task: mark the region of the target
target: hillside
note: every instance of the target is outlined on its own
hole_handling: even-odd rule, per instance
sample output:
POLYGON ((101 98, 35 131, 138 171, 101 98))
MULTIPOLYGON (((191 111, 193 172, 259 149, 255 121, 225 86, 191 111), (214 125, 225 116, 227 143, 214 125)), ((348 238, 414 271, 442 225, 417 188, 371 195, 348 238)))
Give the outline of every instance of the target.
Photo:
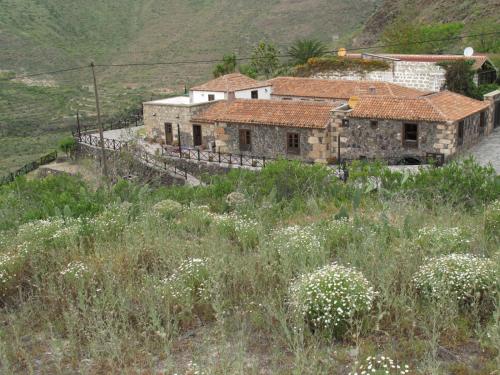
MULTIPOLYGON (((236 0, 169 1, 157 0, 71 1, 55 0, 38 1, 26 0, 0 0, 0 71, 11 71, 20 74, 29 74, 75 66, 88 65, 91 60, 99 64, 220 59, 224 53, 234 52, 247 57, 255 43, 264 38, 275 41, 284 50, 297 37, 316 37, 330 44, 335 37, 348 38, 350 34, 359 29, 377 4, 375 0, 360 0, 353 4, 338 0, 297 0, 254 1, 236 0)), ((57 139, 68 132, 70 125, 61 123, 64 115, 73 125, 76 111, 90 115, 95 114, 91 70, 86 70, 36 77, 30 80, 3 83, 0 99, 0 131, 2 145, 0 157, 0 174, 24 163, 55 147, 57 139)), ((214 63, 191 65, 97 68, 103 115, 110 116, 132 106, 138 107, 144 99, 168 94, 209 78, 214 63)))
POLYGON ((206 179, 207 185, 194 188, 141 186, 122 180, 109 188, 90 185, 78 178, 61 175, 29 180, 22 178, 0 188, 0 374, 142 374, 217 375, 362 374, 370 362, 374 375, 461 374, 494 374, 498 366, 500 343, 498 293, 500 228, 499 181, 493 170, 466 162, 406 175, 368 164, 351 165, 350 179, 344 184, 325 167, 278 161, 257 172, 234 169, 227 175, 206 179), (373 189, 373 177, 380 179, 381 189, 373 189))
MULTIPOLYGON (((361 32, 354 39, 354 45, 359 46, 371 45, 378 42, 383 32, 397 22, 409 22, 421 24, 460 22, 464 23, 464 31, 470 33, 477 33, 486 32, 491 29, 498 30, 500 26, 498 15, 500 11, 500 0, 467 1, 459 0, 420 0, 416 1, 406 0, 384 0, 379 2, 376 10, 367 20, 361 32)), ((461 53, 465 45, 474 45, 477 41, 458 40, 450 43, 449 53, 461 53)))

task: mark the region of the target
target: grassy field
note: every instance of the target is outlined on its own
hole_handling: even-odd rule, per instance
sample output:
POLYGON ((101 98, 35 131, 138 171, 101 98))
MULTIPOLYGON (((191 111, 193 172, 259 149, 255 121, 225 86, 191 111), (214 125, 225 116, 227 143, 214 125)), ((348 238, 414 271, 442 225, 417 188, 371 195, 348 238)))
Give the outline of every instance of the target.
POLYGON ((0 188, 0 365, 3 373, 40 373, 291 374, 359 374, 374 355, 373 368, 387 363, 388 369, 378 369, 375 374, 491 374, 500 366, 498 288, 500 225, 500 181, 493 171, 467 162, 408 176, 389 172, 380 166, 360 164, 351 169, 352 180, 344 185, 323 167, 277 161, 259 173, 239 171, 211 179, 209 185, 197 188, 138 186, 122 181, 110 188, 91 188, 78 178, 61 176, 17 182, 0 188), (481 266, 441 266, 431 279, 427 268, 437 262, 428 257, 469 258, 481 266), (317 288, 301 295, 304 279, 317 288), (446 282, 443 271, 448 270, 453 277, 446 282), (334 278, 322 282, 321 275, 334 278), (378 188, 373 176, 382 182, 378 188))

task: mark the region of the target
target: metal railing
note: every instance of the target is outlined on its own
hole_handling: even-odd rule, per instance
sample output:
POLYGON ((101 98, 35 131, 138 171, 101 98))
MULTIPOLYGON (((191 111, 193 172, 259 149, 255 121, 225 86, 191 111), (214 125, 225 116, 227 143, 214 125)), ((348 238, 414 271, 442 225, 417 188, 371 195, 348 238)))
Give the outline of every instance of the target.
POLYGON ((166 147, 162 147, 162 155, 178 158, 197 161, 212 162, 221 164, 223 163, 231 165, 235 165, 262 168, 266 166, 266 163, 273 159, 263 156, 259 156, 240 154, 226 153, 218 151, 201 150, 196 148, 180 148, 166 147))
MULTIPOLYGON (((114 139, 104 138, 103 140, 105 149, 116 151, 128 150, 135 158, 140 160, 146 164, 162 171, 180 176, 187 180, 188 172, 176 166, 169 165, 166 160, 138 148, 131 148, 129 142, 114 139)), ((100 137, 90 134, 82 134, 76 137, 77 143, 85 144, 96 148, 101 147, 100 137)))
POLYGON ((0 186, 14 181, 16 177, 24 175, 38 168, 43 165, 47 164, 57 159, 57 151, 54 151, 45 155, 38 159, 27 164, 15 171, 10 173, 6 176, 0 177, 0 186))

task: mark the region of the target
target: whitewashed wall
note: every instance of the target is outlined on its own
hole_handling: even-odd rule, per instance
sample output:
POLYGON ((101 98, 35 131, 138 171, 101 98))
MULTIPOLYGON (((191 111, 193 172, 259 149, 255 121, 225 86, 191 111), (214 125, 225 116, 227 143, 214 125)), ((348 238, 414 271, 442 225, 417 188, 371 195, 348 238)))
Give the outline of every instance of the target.
POLYGON ((271 86, 267 86, 269 87, 264 87, 246 90, 243 90, 235 92, 235 98, 238 99, 251 99, 251 92, 255 90, 258 90, 258 99, 262 99, 269 100, 271 99, 271 90, 272 92, 271 86))
POLYGON ((192 104, 208 102, 208 95, 212 94, 215 98, 215 100, 221 100, 225 99, 226 94, 225 92, 221 92, 197 91, 190 91, 190 96, 191 102, 192 104))

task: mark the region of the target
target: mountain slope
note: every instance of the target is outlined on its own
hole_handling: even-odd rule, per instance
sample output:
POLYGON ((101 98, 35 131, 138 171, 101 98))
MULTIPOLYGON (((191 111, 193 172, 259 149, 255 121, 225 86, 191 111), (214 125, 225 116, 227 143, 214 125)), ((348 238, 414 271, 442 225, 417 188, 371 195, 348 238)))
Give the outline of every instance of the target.
MULTIPOLYGON (((380 38, 384 30, 397 22, 413 22, 421 24, 436 23, 461 22, 464 24, 464 31, 478 33, 491 29, 500 30, 500 20, 497 16, 500 12, 500 0, 483 0, 479 1, 471 0, 384 0, 378 4, 377 10, 367 20, 361 32, 354 40, 355 46, 364 46, 376 43, 380 38)), ((467 41, 450 42, 450 52, 457 52, 467 41)))

